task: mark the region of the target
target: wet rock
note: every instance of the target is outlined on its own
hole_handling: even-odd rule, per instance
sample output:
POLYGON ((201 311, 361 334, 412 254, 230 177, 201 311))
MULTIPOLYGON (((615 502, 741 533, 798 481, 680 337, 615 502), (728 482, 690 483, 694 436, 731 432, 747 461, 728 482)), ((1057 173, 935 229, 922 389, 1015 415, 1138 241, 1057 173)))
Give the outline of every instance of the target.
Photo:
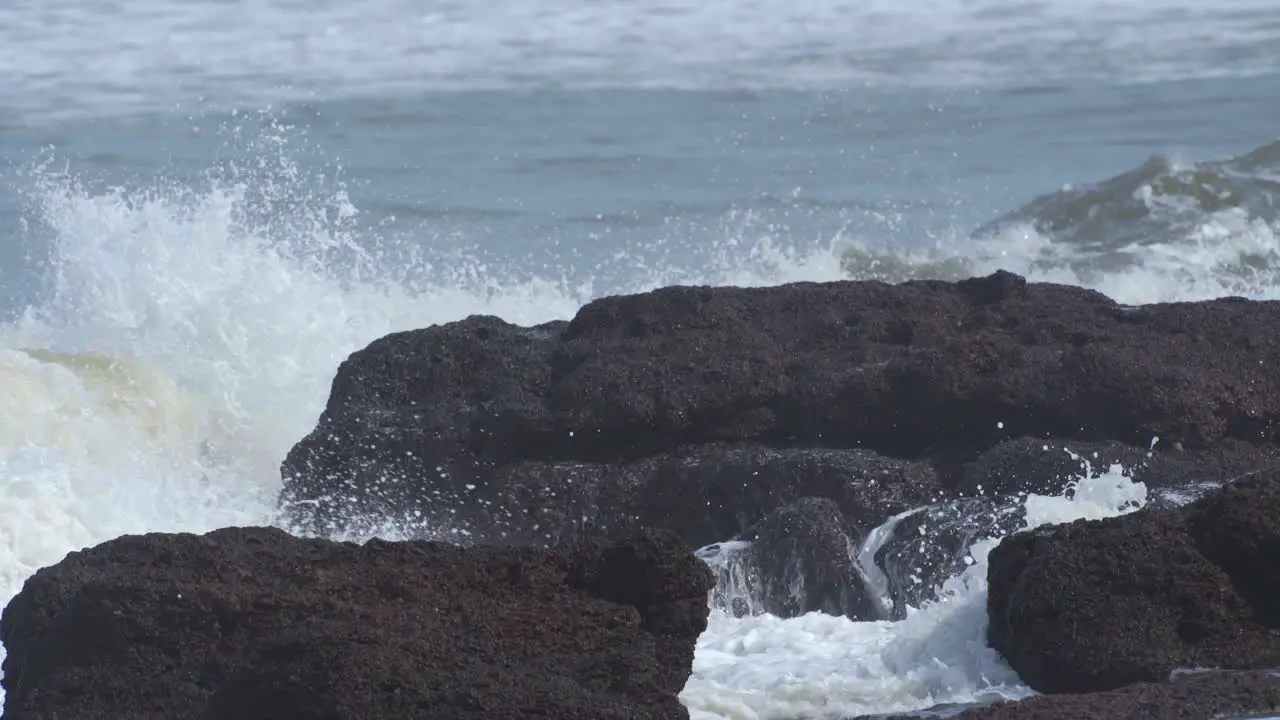
POLYGON ((678 455, 642 461, 632 466, 642 471, 641 480, 619 483, 639 489, 628 504, 637 526, 659 526, 671 529, 692 545, 700 546, 738 536, 777 509, 805 498, 824 498, 835 504, 850 529, 862 534, 895 513, 933 501, 942 491, 931 468, 925 463, 896 460, 863 450, 799 449, 774 449, 757 446, 709 446, 678 455))
POLYGON ((4 664, 5 718, 206 718, 210 720, 442 718, 687 718, 677 696, 689 676, 696 639, 705 628, 710 572, 669 533, 652 533, 616 543, 594 541, 546 550, 372 541, 363 546, 297 538, 273 529, 237 528, 197 534, 126 536, 74 554, 34 574, 5 610, 0 628, 8 654, 4 664))
MULTIPOLYGON (((339 369, 319 425, 291 451, 284 464, 283 504, 302 530, 343 531, 361 519, 455 526, 480 534, 536 537, 519 496, 569 486, 569 476, 580 475, 589 489, 557 499, 554 537, 593 522, 621 527, 667 522, 648 505, 626 505, 627 493, 645 494, 645 481, 614 469, 662 462, 704 449, 748 445, 781 452, 800 449, 856 450, 946 467, 1016 437, 1113 442, 1145 450, 1154 436, 1191 454, 1232 443, 1271 447, 1280 410, 1280 374, 1259 372, 1280 353, 1280 305, 1232 299, 1129 308, 1080 288, 1030 283, 1004 272, 954 283, 919 281, 890 285, 872 282, 802 283, 767 288, 670 287, 642 294, 599 299, 583 307, 572 320, 523 329, 487 316, 388 336, 351 355, 339 369), (592 515, 596 499, 616 492, 608 483, 623 484, 616 517, 592 515)), ((745 508, 731 512, 749 524, 763 516, 745 508)))
POLYGON ((1280 710, 1280 673, 1254 671, 1250 672, 1209 672, 1178 675, 1167 682, 1134 684, 1115 690, 1093 693, 1038 696, 1018 701, 947 713, 943 715, 926 713, 876 716, 875 720, 936 720, 941 717, 957 720, 1080 720, 1084 719, 1129 720, 1246 720, 1250 718, 1267 720, 1280 710))
MULTIPOLYGON (((1225 571, 1235 592, 1248 604, 1254 619, 1270 629, 1273 643, 1280 643, 1280 556, 1280 474, 1273 471, 1242 479, 1186 507, 1183 514, 1187 519, 1189 531, 1201 553, 1225 571)), ((1270 649, 1269 643, 1261 647, 1270 649)))
MULTIPOLYGON (((699 547, 736 536, 774 510, 805 496, 830 498, 856 527, 872 527, 885 517, 936 499, 943 491, 928 463, 889 459, 866 450, 778 449, 749 444, 692 446, 682 452, 657 455, 618 465, 570 461, 541 462, 524 460, 494 467, 483 488, 472 483, 452 490, 433 489, 413 506, 412 519, 392 523, 396 530, 413 537, 432 537, 463 544, 488 543, 547 545, 591 535, 620 538, 650 526, 673 530, 689 545, 699 547)), ((342 504, 328 504, 324 523, 306 525, 311 532, 370 534, 387 524, 387 517, 404 517, 382 502, 384 495, 369 495, 356 490, 342 504)))
POLYGON ((1097 478, 1117 464, 1129 471, 1143 465, 1152 453, 1148 450, 1112 441, 1067 441, 1022 437, 999 443, 957 469, 949 483, 959 494, 969 497, 997 497, 1022 494, 1059 495, 1073 482, 1086 475, 1097 478))
POLYGON ((825 498, 803 498, 772 512, 738 539, 751 544, 741 560, 751 568, 747 571, 756 583, 750 590, 752 610, 782 617, 792 617, 816 611, 832 615, 843 615, 856 620, 877 620, 886 616, 880 598, 869 595, 866 580, 857 563, 857 540, 861 533, 850 527, 837 504, 825 498))
POLYGON ((1280 564, 1280 480, 1274 472, 1249 476, 1184 507, 1146 510, 1099 521, 1080 521, 1016 534, 1003 540, 989 557, 989 640, 1029 686, 1046 693, 1105 691, 1137 682, 1161 681, 1177 668, 1269 669, 1280 666, 1280 564))
MULTIPOLYGON (((945 582, 965 571, 974 561, 970 550, 976 542, 1005 537, 1023 527, 1026 514, 1025 493, 973 497, 962 497, 925 506, 893 523, 882 543, 874 553, 875 565, 882 570, 888 581, 890 616, 893 620, 905 618, 908 607, 918 608, 938 598, 945 582)), ((1221 482, 1203 481, 1192 484, 1181 484, 1149 491, 1146 508, 1177 508, 1221 488, 1221 482)), ((1086 475, 1096 478, 1102 474, 1085 468, 1076 478, 1061 483, 1061 487, 1041 486, 1044 495, 1071 497, 1074 493, 1073 483, 1086 475)), ((1051 477, 1046 471, 1037 477, 1051 477)))
POLYGON ((1149 487, 1176 490, 1181 489, 1198 496, 1195 488, 1219 485, 1280 466, 1280 446, 1272 444, 1260 444, 1228 439, 1209 447, 1192 450, 1157 453, 1135 469, 1134 479, 1147 483, 1149 487))
POLYGON ((943 583, 966 569, 973 562, 968 550, 979 540, 1005 536, 1021 528, 1025 514, 1024 499, 1030 493, 1048 496, 1072 495, 1074 485, 1084 477, 1097 478, 1117 468, 1128 478, 1148 485, 1149 494, 1146 508, 1174 508, 1188 504, 1231 481, 1276 464, 1275 449, 1227 441, 1220 446, 1194 453, 1184 451, 1156 452, 1112 442, 1062 441, 1020 438, 998 444, 963 466, 950 478, 942 481, 963 497, 930 505, 898 522, 876 555, 876 561, 890 579, 894 619, 904 617, 906 606, 917 607, 936 598, 943 583))

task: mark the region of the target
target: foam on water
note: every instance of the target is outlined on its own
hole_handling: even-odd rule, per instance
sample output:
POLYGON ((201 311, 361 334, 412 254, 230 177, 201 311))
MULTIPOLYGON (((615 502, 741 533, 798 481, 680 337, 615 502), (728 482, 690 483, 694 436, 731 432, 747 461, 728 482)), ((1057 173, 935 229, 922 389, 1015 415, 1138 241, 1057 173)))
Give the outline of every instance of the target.
POLYGON ((406 0, 337 1, 249 0, 230 6, 216 0, 118 2, 114 0, 11 0, 0 6, 0 108, 26 116, 109 113, 208 98, 236 102, 279 102, 287 96, 341 96, 422 90, 509 87, 836 88, 862 84, 949 87, 994 84, 1041 85, 1084 79, 1140 81, 1270 73, 1280 64, 1280 33, 1270 0, 1056 0, 1020 4, 995 0, 754 0, 615 0, 497 0, 483 3, 449 0, 424 5, 406 0))
POLYGON ((915 278, 955 280, 965 277, 987 275, 999 268, 1023 275, 1032 281, 1058 283, 1095 289, 1122 303, 1136 305, 1160 302, 1189 301, 1235 296, 1264 300, 1280 299, 1280 225, 1250 216, 1245 211, 1234 208, 1205 215, 1194 229, 1166 241, 1107 250, 1128 255, 1126 262, 1101 265, 1089 251, 1056 241, 1026 224, 1012 225, 987 238, 949 237, 931 246, 883 250, 858 238, 840 238, 833 244, 850 277, 895 282, 915 278))
POLYGON ((59 560, 67 551, 127 532, 142 532, 158 526, 180 528, 196 518, 185 517, 184 510, 196 505, 199 521, 212 525, 258 520, 263 514, 252 512, 252 506, 267 507, 264 502, 246 506, 241 497, 252 492, 243 477, 227 473, 211 484, 203 469, 213 464, 238 465, 237 457, 217 457, 207 443, 222 435, 214 408, 164 376, 115 359, 94 355, 70 355, 2 348, 0 356, 0 508, 0 583, 7 599, 35 569, 59 560))
MULTIPOLYGON (((348 353, 389 332, 488 312, 522 324, 567 317, 599 291, 588 278, 508 280, 462 258, 438 265, 359 228, 357 211, 331 182, 291 162, 278 137, 262 137, 246 149, 258 161, 250 168, 218 167, 201 188, 156 181, 132 190, 91 192, 76 176, 36 167, 28 179, 35 226, 47 229, 52 241, 42 300, 0 330, 0 595, 5 602, 35 568, 56 562, 66 553, 127 533, 210 530, 219 526, 273 522, 280 458, 313 425, 326 400, 335 367, 348 353)), ((914 707, 973 699, 993 691, 1013 696, 1026 691, 982 641, 984 564, 990 541, 973 549, 979 563, 947 585, 947 598, 896 623, 856 623, 817 614, 789 620, 714 614, 684 696, 699 718, 777 718, 914 707)), ((788 254, 773 244, 725 237, 707 267, 659 269, 634 278, 628 290, 658 286, 671 280, 749 285, 839 278, 845 246, 788 254)), ((1073 499, 1032 497, 1027 502, 1029 524, 1114 514, 1143 490, 1112 474, 1099 481, 1083 481, 1073 499)), ((1138 299, 1154 287, 1173 295, 1180 277, 1157 263, 1110 282, 1138 299)), ((1029 263, 1025 247, 1011 242, 1002 263, 1016 270, 1029 263)))
POLYGON ((1277 169, 1280 165, 1280 141, 1272 141, 1236 157, 1201 161, 1155 156, 1133 170, 1076 189, 1070 186, 1034 199, 1020 208, 961 237, 948 237, 932 246, 898 247, 883 252, 855 237, 840 240, 839 251, 850 276, 894 281, 923 277, 949 279, 988 274, 1001 267, 1035 280, 1090 287, 1126 304, 1209 299, 1229 295, 1263 299, 1280 298, 1280 216, 1277 212, 1277 169))
MULTIPOLYGON (((921 709, 941 704, 980 702, 993 696, 1021 698, 1030 693, 999 655, 985 644, 987 555, 998 543, 999 537, 976 542, 970 552, 976 563, 944 585, 941 600, 912 611, 900 622, 856 622, 815 612, 787 620, 761 614, 737 619, 722 611, 714 611, 698 646, 693 674, 682 696, 694 720, 784 720, 796 718, 844 718, 864 714, 921 709)), ((1136 510, 1146 501, 1146 486, 1129 480, 1118 465, 1098 478, 1082 478, 1062 497, 1030 495, 1026 501, 1025 529, 1082 518, 1102 518, 1136 510)))

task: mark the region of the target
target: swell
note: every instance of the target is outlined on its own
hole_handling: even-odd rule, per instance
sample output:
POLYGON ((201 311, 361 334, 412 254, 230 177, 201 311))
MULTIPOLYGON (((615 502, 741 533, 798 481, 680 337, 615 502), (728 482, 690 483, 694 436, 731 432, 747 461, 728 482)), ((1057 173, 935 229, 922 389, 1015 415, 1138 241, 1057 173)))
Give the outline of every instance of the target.
MULTIPOLYGON (((993 237, 1012 225, 1023 224, 1085 252, 1120 252, 1167 242, 1172 237, 1189 237, 1215 216, 1226 213, 1238 214, 1271 225, 1280 217, 1280 141, 1274 141, 1238 157, 1206 162, 1186 162, 1165 156, 1153 156, 1138 167, 1102 181, 1079 187, 1069 187, 1035 198, 1022 207, 977 228, 972 235, 977 238, 993 237)), ((1242 257, 1242 262, 1255 266, 1260 263, 1242 257)))
POLYGON ((1261 299, 1276 298, 1280 280, 1280 141, 1275 141, 1238 156, 1208 161, 1188 161, 1155 155, 1137 167, 1107 179, 1038 196, 1022 206, 981 225, 966 236, 933 247, 881 249, 846 239, 836 249, 847 277, 898 282, 909 279, 955 280, 1005 269, 1035 280, 1085 286, 1128 304, 1205 299, 1235 295, 1261 299))

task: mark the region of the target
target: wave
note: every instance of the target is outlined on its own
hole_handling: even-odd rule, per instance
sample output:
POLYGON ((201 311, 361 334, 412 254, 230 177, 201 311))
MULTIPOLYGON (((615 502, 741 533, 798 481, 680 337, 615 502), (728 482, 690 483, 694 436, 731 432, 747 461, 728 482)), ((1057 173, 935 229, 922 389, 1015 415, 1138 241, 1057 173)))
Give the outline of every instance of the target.
POLYGON ((206 97, 247 104, 437 90, 516 88, 812 89, 991 86, 1047 87, 1070 81, 1143 81, 1270 74, 1280 65, 1280 35, 1269 0, 1151 0, 1142 3, 1071 0, 1012 4, 996 0, 959 0, 896 2, 762 0, 748 5, 667 0, 600 4, 583 0, 499 0, 481 5, 455 0, 423 5, 405 0, 372 0, 359 4, 257 0, 232 18, 215 3, 141 2, 106 4, 73 0, 27 1, 0 6, 0 66, 6 70, 0 105, 11 112, 51 115, 111 113, 112 109, 165 108, 206 97))
POLYGON ((980 226, 967 236, 952 238, 931 247, 879 249, 852 239, 840 239, 835 250, 848 277, 896 282, 914 278, 953 280, 1006 268, 1037 280, 1091 287, 1129 304, 1236 296, 1275 300, 1280 292, 1280 140, 1237 157, 1196 163, 1158 155, 1132 170, 1087 186, 1069 187, 1035 198, 1024 206, 980 226))
POLYGON ((131 362, 96 353, 65 353, 42 349, 23 348, 0 351, 0 384, 7 390, 0 411, 7 418, 45 419, 41 424, 6 424, 0 437, 0 446, 10 451, 22 445, 36 445, 84 455, 90 466, 107 458, 113 449, 109 443, 95 444, 98 440, 76 427, 79 420, 95 415, 110 419, 116 427, 127 427, 131 439, 141 439, 154 448, 176 442, 195 442, 201 445, 203 455, 212 451, 209 424, 218 424, 200 399, 186 392, 168 377, 131 362))
POLYGON ((250 445, 209 400, 185 389, 168 376, 136 363, 97 353, 73 353, 0 347, 0 474, 0 586, 7 600, 37 568, 57 562, 66 552, 126 533, 190 528, 193 512, 207 525, 268 519, 266 498, 260 498, 254 512, 247 512, 243 503, 227 504, 228 499, 245 491, 243 479, 229 479, 226 470, 249 471, 244 453, 250 445))
POLYGON ((1273 142, 1236 158, 1206 162, 1188 162, 1156 155, 1135 169, 1097 183, 1078 188, 1068 186, 1054 193, 1037 197, 1023 207, 979 228, 974 234, 979 237, 995 235, 1007 226, 1026 223, 1039 232, 1084 251, 1104 253, 1156 245, 1177 237, 1185 237, 1202 229, 1205 219, 1227 213, 1237 213, 1270 226, 1280 217, 1280 141, 1273 142))

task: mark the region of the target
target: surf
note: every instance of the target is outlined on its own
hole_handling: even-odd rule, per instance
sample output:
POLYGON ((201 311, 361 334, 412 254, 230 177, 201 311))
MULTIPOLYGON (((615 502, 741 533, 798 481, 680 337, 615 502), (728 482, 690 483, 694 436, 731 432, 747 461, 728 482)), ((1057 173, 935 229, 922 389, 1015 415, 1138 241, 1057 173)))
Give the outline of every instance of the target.
MULTIPOLYGON (((601 293, 646 289, 678 278, 685 283, 757 285, 844 277, 895 280, 939 274, 977 274, 996 264, 1032 277, 1091 285, 1127 302, 1231 292, 1266 298, 1276 291, 1266 275, 1243 275, 1237 282, 1196 265, 1197 247, 1232 258, 1246 242, 1275 243, 1274 224, 1260 217, 1258 235, 1228 234, 1202 246, 1171 239, 1162 251, 1148 247, 1128 266, 1089 273, 1072 265, 1083 250, 1032 222, 1003 227, 985 240, 960 233, 928 249, 885 249, 844 235, 804 250, 785 250, 771 238, 717 237, 704 265, 661 268, 636 260, 637 274, 620 286, 597 285, 591 274, 508 276, 476 255, 435 255, 409 238, 381 235, 376 222, 359 224, 360 211, 332 179, 294 159, 288 132, 240 139, 239 151, 257 162, 211 167, 200 182, 156 177, 123 189, 96 188, 88 179, 44 166, 31 169, 26 187, 34 231, 48 243, 48 253, 33 260, 41 289, 0 331, 0 584, 8 599, 31 573, 73 551, 124 534, 163 531, 202 532, 224 526, 275 524, 280 462, 291 445, 315 426, 337 366, 349 353, 388 333, 487 313, 524 325, 569 317, 585 302, 601 293), (1185 272, 1199 272, 1200 284, 1186 284, 1185 272)), ((974 546, 975 566, 946 582, 943 599, 897 622, 861 623, 816 614, 785 620, 765 615, 713 614, 684 697, 698 718, 774 718, 905 709, 1026 692, 982 642, 985 553, 997 540, 974 546)), ((1027 499, 1028 522, 1053 522, 1127 511, 1142 489, 1113 473, 1098 481, 1083 481, 1070 497, 1027 499)), ((1201 217, 1202 229, 1223 222, 1214 212, 1201 217)))

